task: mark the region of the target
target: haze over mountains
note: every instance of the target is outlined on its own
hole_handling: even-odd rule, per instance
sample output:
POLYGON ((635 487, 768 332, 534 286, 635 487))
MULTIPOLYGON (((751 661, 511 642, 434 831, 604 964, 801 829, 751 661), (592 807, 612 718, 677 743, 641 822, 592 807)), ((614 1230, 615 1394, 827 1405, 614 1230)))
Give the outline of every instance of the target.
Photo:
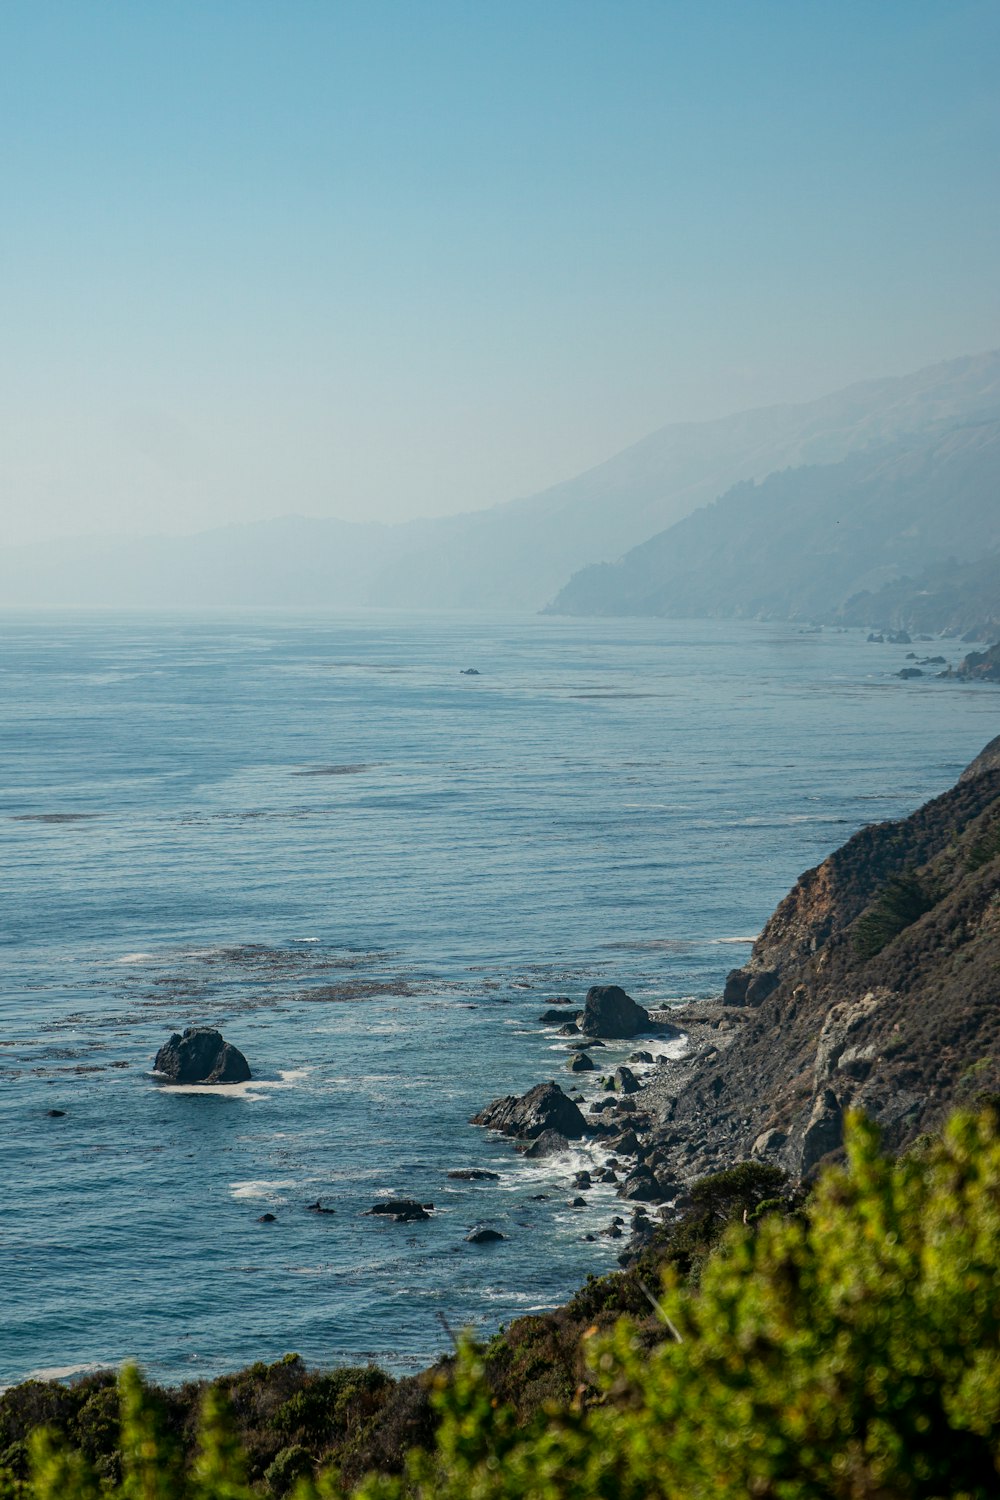
MULTIPOLYGON (((720 616, 814 620, 845 618, 856 624, 892 624, 879 617, 881 589, 901 577, 919 581, 918 593, 925 602, 934 595, 926 571, 947 558, 964 567, 968 582, 985 567, 984 557, 995 553, 993 610, 1000 600, 1000 419, 974 421, 875 446, 833 464, 781 470, 756 484, 749 480, 629 553, 619 563, 593 566, 578 573, 551 606, 552 612, 613 615, 720 616)), ((974 629, 977 622, 965 615, 927 621, 929 629, 974 629)), ((897 607, 906 603, 898 583, 889 594, 897 607)))
POLYGON ((478 512, 393 526, 282 516, 270 522, 227 527, 182 538, 83 538, 0 551, 0 602, 8 606, 151 607, 246 605, 541 609, 554 598, 561 613, 746 613, 814 610, 830 597, 892 579, 903 567, 976 556, 1000 543, 988 515, 996 512, 997 422, 1000 418, 1000 350, 934 365, 909 376, 866 382, 810 403, 756 409, 709 422, 669 425, 596 467, 543 493, 478 512), (726 591, 714 574, 728 556, 729 577, 750 567, 749 546, 755 569, 785 568, 789 558, 814 556, 813 570, 832 575, 826 593, 811 586, 803 566, 779 593, 760 597, 749 586, 725 608, 726 591), (851 534, 862 553, 871 549, 864 516, 885 507, 885 519, 875 525, 883 550, 859 570, 828 534, 817 552, 813 530, 827 528, 841 483, 852 492, 851 534), (961 487, 965 538, 958 547, 948 485, 961 487), (781 545, 763 546, 759 529, 765 511, 781 545), (805 465, 801 479, 782 473, 765 486, 746 483, 805 465), (894 554, 889 540, 919 526, 894 554), (637 550, 614 567, 589 568, 637 550))

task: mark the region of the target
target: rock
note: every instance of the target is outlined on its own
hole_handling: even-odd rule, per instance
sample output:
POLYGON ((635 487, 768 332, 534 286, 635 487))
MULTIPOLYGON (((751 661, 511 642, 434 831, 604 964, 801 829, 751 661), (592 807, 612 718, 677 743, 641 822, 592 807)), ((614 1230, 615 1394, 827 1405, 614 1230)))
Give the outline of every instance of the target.
POLYGON ((590 1106, 590 1114, 600 1114, 611 1111, 612 1112, 617 1109, 617 1101, 614 1099, 604 1099, 593 1102, 590 1106))
POLYGON ((923 677, 924 673, 922 669, 918 667, 904 667, 895 674, 898 678, 906 680, 923 677))
POLYGON ((559 1028, 558 1035, 565 1036, 580 1036, 580 1027, 573 1022, 569 1022, 559 1028))
POLYGON ((587 1133, 586 1122, 577 1105, 567 1097, 555 1082, 550 1081, 536 1086, 519 1098, 511 1096, 495 1100, 485 1109, 473 1117, 471 1123, 476 1124, 524 1139, 533 1139, 552 1129, 568 1139, 578 1139, 587 1133))
POLYGON ((598 1176, 598 1181, 605 1183, 610 1183, 617 1184, 619 1180, 616 1172, 610 1168, 605 1168, 598 1176))
POLYGON ((831 1089, 825 1089, 816 1099, 803 1138, 800 1171, 804 1177, 829 1153, 839 1148, 843 1140, 843 1113, 836 1096, 831 1089))
POLYGON ((574 1073, 581 1072, 596 1071, 596 1066, 592 1059, 584 1052, 579 1052, 570 1058, 567 1064, 567 1068, 574 1073))
POLYGON ((378 1202, 367 1211, 368 1216, 387 1216, 398 1222, 410 1222, 430 1219, 429 1209, 432 1205, 425 1206, 415 1200, 399 1199, 391 1199, 378 1202))
POLYGON ((585 1051, 589 1051, 598 1048, 605 1048, 606 1044, 599 1039, 595 1038, 587 1038, 589 1039, 568 1043, 568 1050, 585 1051))
POLYGON ((589 1171, 584 1170, 575 1174, 572 1180, 574 1186, 583 1189, 592 1187, 592 1179, 589 1171))
POLYGON ((780 977, 776 971, 770 970, 762 970, 750 975, 746 993, 746 1004, 750 1006, 758 1006, 772 994, 780 982, 780 977))
POLYGON ((755 1140, 751 1149, 751 1156, 758 1157, 776 1154, 785 1144, 787 1140, 787 1134, 780 1129, 772 1128, 761 1133, 755 1140))
POLYGON ((461 669, 460 675, 475 676, 481 675, 479 670, 474 668, 468 668, 466 669, 461 669))
POLYGON ((548 997, 547 1003, 552 1006, 567 1006, 575 1004, 571 997, 565 996, 548 997))
POLYGON ((612 1038, 627 1038, 651 1029, 652 1023, 647 1011, 628 996, 621 987, 613 985, 591 986, 587 993, 581 1028, 584 1034, 612 1038))
POLYGON ((618 1196, 624 1199, 645 1202, 659 1202, 663 1196, 663 1192, 653 1173, 647 1167, 640 1165, 630 1172, 618 1189, 618 1196))
POLYGON ((727 975, 722 996, 722 1004, 729 1006, 741 1006, 746 1004, 747 990, 751 976, 744 969, 734 969, 727 975))
POLYGON ((647 1051, 640 1050, 632 1054, 628 1060, 631 1063, 646 1064, 651 1064, 655 1061, 653 1055, 647 1051))
POLYGON ((484 1169, 456 1169, 448 1171, 447 1177, 454 1180, 475 1181, 500 1181, 500 1174, 484 1169))
POLYGON ((570 1145, 568 1138, 557 1131, 547 1130, 528 1144, 520 1148, 527 1159, 538 1160, 549 1156, 562 1154, 569 1151, 570 1145))
POLYGON ((271 1223, 276 1222, 276 1214, 269 1212, 267 1212, 257 1218, 257 1222, 262 1223, 271 1223))
POLYGON ((323 1214, 335 1214, 334 1208, 324 1207, 318 1198, 315 1202, 305 1206, 308 1211, 323 1214))
POLYGON ((577 1196, 568 1201, 568 1206, 574 1208, 587 1206, 587 1200, 581 1196, 577 1196))
POLYGON ((622 1238, 622 1229, 616 1224, 613 1223, 606 1228, 600 1231, 601 1234, 610 1238, 622 1238))
POLYGON ((246 1059, 238 1049, 226 1042, 218 1031, 210 1028, 189 1028, 181 1034, 173 1034, 167 1043, 158 1050, 154 1062, 154 1070, 175 1084, 234 1084, 249 1081, 252 1075, 246 1059))
POLYGON ((48 1118, 60 1118, 65 1117, 66 1112, 60 1109, 52 1108, 47 1111, 46 1114, 48 1118))
POLYGON ((614 1074, 616 1089, 625 1094, 631 1094, 639 1091, 641 1087, 633 1072, 626 1066, 620 1066, 614 1074))
POLYGON ((632 1130, 627 1130, 612 1138, 609 1143, 615 1151, 625 1155, 634 1155, 640 1150, 640 1144, 638 1138, 632 1130))
POLYGON ((577 1010, 570 1015, 564 1010, 554 1009, 547 1009, 538 1018, 538 1023, 545 1025, 558 1025, 574 1021, 581 1013, 577 1010))
POLYGON ((484 1227, 474 1229, 465 1237, 467 1243, 478 1244, 494 1243, 505 1240, 507 1237, 495 1229, 484 1227))

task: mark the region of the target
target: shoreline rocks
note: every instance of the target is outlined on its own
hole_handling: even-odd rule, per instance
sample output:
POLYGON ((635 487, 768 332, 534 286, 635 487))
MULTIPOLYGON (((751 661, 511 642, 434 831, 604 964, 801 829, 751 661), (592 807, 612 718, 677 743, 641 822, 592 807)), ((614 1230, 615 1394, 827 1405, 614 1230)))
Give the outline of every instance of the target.
POLYGON ((536 1086, 520 1097, 510 1096, 495 1099, 484 1109, 472 1117, 470 1123, 499 1131, 503 1134, 532 1141, 547 1132, 555 1132, 568 1139, 578 1139, 588 1134, 588 1126, 578 1107, 553 1080, 536 1086))
POLYGON ((612 985, 591 986, 587 993, 580 1029, 584 1035, 617 1039, 630 1038, 642 1032, 653 1029, 653 1023, 647 1011, 630 997, 620 986, 612 985))

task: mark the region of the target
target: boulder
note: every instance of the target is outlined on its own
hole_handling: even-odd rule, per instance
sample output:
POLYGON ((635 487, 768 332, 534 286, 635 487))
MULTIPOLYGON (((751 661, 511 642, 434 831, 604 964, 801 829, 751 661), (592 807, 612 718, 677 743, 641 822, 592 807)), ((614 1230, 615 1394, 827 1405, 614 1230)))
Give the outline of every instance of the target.
POLYGON ((576 1073, 594 1071, 596 1070, 596 1066, 592 1059, 584 1052, 577 1052, 568 1060, 567 1067, 570 1071, 576 1073))
POLYGON ((816 1098, 803 1138, 800 1171, 804 1177, 829 1153, 838 1149, 843 1143, 843 1112, 837 1097, 831 1089, 825 1089, 816 1098))
POLYGON ((492 1243, 505 1240, 506 1236, 494 1229, 486 1227, 473 1229, 465 1238, 467 1243, 476 1244, 492 1243))
POLYGON ((504 1134, 531 1140, 540 1136, 547 1131, 556 1131, 568 1139, 578 1139, 587 1133, 587 1125, 577 1105, 567 1097, 555 1082, 550 1081, 536 1086, 519 1098, 513 1096, 497 1099, 471 1119, 471 1123, 484 1126, 504 1134))
POLYGON ((652 1025, 648 1012, 629 997, 623 989, 614 985, 591 986, 587 993, 581 1028, 584 1034, 612 1038, 628 1038, 650 1029, 652 1025))
POLYGON ((652 1064, 654 1060, 653 1054, 647 1051, 641 1050, 632 1054, 628 1059, 629 1063, 652 1064))
POLYGON ((722 998, 722 1004, 729 1006, 741 1006, 746 1004, 747 991, 751 976, 745 969, 735 969, 730 971, 726 978, 722 998))
POLYGON ((641 1086, 634 1074, 627 1066, 620 1066, 614 1074, 616 1089, 625 1094, 631 1094, 639 1091, 641 1086))
POLYGON ((259 1215, 257 1222, 262 1223, 271 1223, 276 1222, 276 1215, 271 1212, 267 1212, 260 1216, 259 1215))
POLYGON ((573 1021, 580 1015, 580 1011, 569 1012, 558 1009, 547 1009, 538 1018, 539 1024, 548 1025, 559 1025, 573 1021))
POLYGON ((235 1084, 251 1080, 251 1071, 244 1055, 230 1043, 226 1042, 216 1029, 188 1027, 182 1034, 173 1034, 167 1043, 158 1050, 154 1062, 154 1070, 176 1084, 235 1084))
POLYGON ((519 1148, 522 1152, 526 1159, 536 1160, 555 1155, 559 1155, 569 1151, 570 1147, 569 1139, 557 1131, 547 1130, 530 1142, 519 1148))
POLYGON ((409 1222, 430 1219, 428 1208, 433 1205, 425 1206, 414 1200, 400 1199, 391 1199, 378 1202, 367 1211, 368 1215, 389 1217, 398 1222, 409 1222))
POLYGON ((618 1189, 618 1195, 626 1200, 646 1202, 659 1202, 664 1195, 663 1190, 648 1167, 640 1165, 630 1172, 618 1189))
POLYGON ((580 1027, 573 1022, 569 1022, 560 1027, 557 1034, 561 1036, 580 1036, 580 1027))
POLYGON ((447 1172, 448 1179, 470 1181, 500 1181, 500 1174, 484 1169, 454 1169, 447 1172))
POLYGON ((640 1144, 634 1132, 629 1129, 610 1139, 608 1143, 616 1152, 625 1155, 634 1155, 640 1150, 640 1144))

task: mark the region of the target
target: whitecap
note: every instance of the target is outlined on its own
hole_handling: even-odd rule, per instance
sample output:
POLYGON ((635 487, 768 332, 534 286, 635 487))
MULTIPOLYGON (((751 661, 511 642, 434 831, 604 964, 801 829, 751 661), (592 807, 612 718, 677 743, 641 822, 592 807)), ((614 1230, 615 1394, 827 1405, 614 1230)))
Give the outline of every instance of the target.
POLYGON ((52 1381, 66 1379, 76 1375, 90 1373, 109 1367, 93 1362, 62 1366, 42 1367, 29 1372, 23 1379, 28 1380, 52 1381))
POLYGON ((229 1188, 230 1196, 238 1200, 262 1200, 274 1201, 279 1195, 302 1185, 297 1179, 282 1179, 280 1180, 254 1180, 230 1183, 229 1188))

